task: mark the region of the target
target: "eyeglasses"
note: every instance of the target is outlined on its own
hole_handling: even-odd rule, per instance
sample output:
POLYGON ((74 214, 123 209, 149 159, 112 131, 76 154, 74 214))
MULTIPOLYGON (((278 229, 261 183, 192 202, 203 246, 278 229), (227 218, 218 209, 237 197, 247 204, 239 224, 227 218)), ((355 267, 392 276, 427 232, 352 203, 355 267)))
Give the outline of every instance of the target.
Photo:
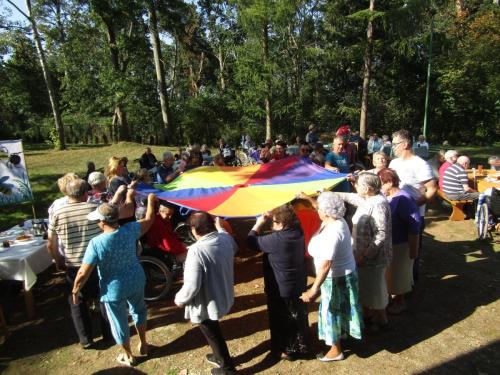
POLYGON ((394 148, 398 146, 400 144, 406 142, 404 141, 399 141, 401 142, 392 143, 392 148, 394 148))

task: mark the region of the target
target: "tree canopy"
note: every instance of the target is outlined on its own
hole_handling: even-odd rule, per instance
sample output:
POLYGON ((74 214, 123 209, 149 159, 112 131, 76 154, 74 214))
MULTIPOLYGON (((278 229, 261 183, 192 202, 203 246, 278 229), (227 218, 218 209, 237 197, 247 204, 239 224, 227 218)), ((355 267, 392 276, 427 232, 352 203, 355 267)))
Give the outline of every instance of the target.
MULTIPOLYGON (((85 0, 31 0, 33 21, 39 34, 64 128, 65 142, 102 143, 124 140, 155 144, 200 142, 214 145, 220 136, 235 144, 244 133, 258 140, 283 134, 289 140, 305 135, 308 126, 314 124, 320 133, 332 132, 343 123, 350 123, 353 129, 359 128, 366 59, 370 53, 370 70, 366 125, 367 133, 388 133, 406 127, 416 135, 422 132, 430 36, 433 31, 428 128, 428 137, 434 140, 490 142, 500 134, 500 76, 496 71, 500 54, 500 9, 496 1, 376 0, 372 11, 369 0, 132 0, 103 1, 85 0), (372 37, 367 39, 367 26, 372 26, 372 37)), ((0 0, 0 138, 21 137, 34 142, 60 143, 32 26, 29 22, 13 22, 8 2, 0 0)))

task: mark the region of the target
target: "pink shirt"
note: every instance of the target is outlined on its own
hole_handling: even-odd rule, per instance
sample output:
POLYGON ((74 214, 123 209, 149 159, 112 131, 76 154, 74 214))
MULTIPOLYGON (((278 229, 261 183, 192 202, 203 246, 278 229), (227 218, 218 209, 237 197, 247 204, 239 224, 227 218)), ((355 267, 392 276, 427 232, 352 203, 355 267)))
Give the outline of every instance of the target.
POLYGON ((441 166, 439 169, 439 179, 438 183, 439 185, 439 189, 442 190, 443 186, 443 179, 446 169, 452 165, 450 162, 446 161, 441 165, 441 166))

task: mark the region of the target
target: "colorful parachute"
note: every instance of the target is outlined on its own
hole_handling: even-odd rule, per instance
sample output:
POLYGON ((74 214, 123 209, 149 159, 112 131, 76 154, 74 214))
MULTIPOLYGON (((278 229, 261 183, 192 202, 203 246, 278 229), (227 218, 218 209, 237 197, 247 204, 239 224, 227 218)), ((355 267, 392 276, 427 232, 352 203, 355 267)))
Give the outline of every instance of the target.
POLYGON ((223 217, 247 217, 256 216, 290 201, 300 192, 308 194, 313 194, 324 189, 328 189, 343 181, 347 175, 329 171, 307 160, 296 157, 289 157, 284 159, 270 163, 241 167, 223 167, 213 166, 201 167, 185 172, 169 184, 156 184, 153 188, 144 185, 138 186, 138 192, 142 194, 155 193, 159 199, 166 200, 177 205, 191 209, 207 211, 212 214, 223 217))

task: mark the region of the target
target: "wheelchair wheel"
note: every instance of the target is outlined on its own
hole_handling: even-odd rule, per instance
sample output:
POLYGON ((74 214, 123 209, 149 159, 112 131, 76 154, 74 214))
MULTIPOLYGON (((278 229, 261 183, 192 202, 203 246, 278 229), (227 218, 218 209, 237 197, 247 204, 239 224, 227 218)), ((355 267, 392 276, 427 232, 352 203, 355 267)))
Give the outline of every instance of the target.
POLYGON ((177 225, 177 226, 174 231, 182 242, 186 245, 188 246, 196 242, 196 240, 193 236, 191 231, 191 227, 183 222, 182 222, 177 225))
POLYGON ((145 292, 145 301, 157 301, 166 296, 172 285, 173 281, 172 273, 169 269, 166 264, 156 257, 143 255, 138 258, 143 268, 146 277, 145 292))
POLYGON ((481 239, 486 239, 488 235, 489 219, 489 212, 488 207, 486 203, 483 203, 479 208, 477 216, 477 224, 476 222, 477 227, 478 237, 481 239))

